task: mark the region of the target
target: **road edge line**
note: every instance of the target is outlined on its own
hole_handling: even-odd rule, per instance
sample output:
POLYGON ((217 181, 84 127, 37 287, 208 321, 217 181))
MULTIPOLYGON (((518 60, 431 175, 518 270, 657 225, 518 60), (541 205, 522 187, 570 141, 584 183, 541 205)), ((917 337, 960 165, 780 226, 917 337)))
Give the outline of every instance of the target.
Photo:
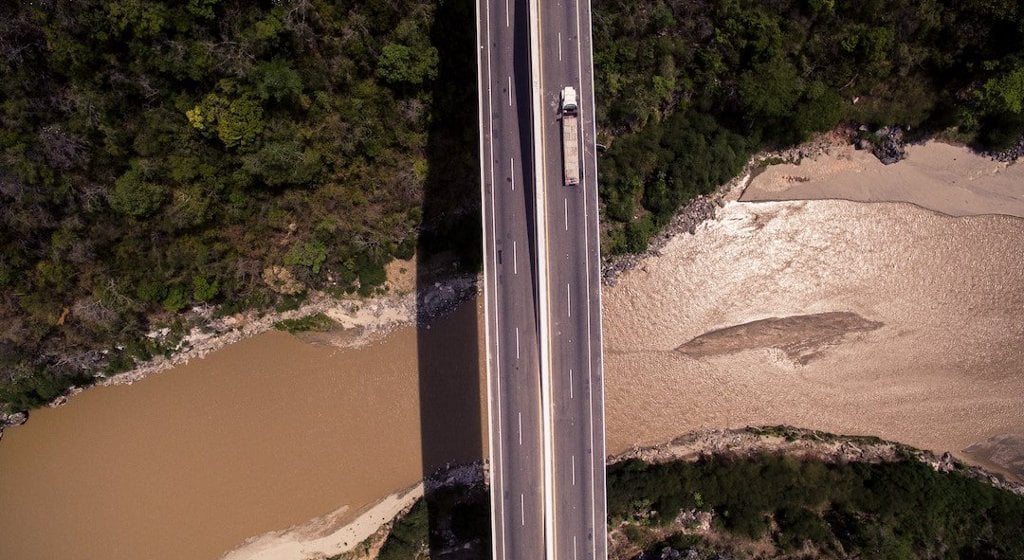
MULTIPOLYGON (((590 92, 591 120, 590 118, 591 137, 594 143, 592 163, 594 189, 590 196, 585 198, 584 210, 588 209, 587 198, 593 201, 595 232, 593 251, 596 255, 597 269, 596 285, 597 306, 597 333, 598 359, 597 368, 598 383, 594 383, 593 371, 591 371, 591 389, 589 393, 591 400, 591 430, 593 435, 593 401, 595 384, 600 391, 600 442, 595 441, 592 434, 592 443, 600 443, 600 451, 591 459, 600 458, 600 484, 594 484, 594 490, 601 487, 601 516, 594 512, 595 532, 599 530, 601 534, 601 552, 597 551, 599 539, 594 535, 594 550, 595 560, 608 560, 607 491, 607 450, 603 342, 603 314, 600 245, 600 210, 598 178, 596 122, 596 96, 593 78, 593 13, 591 0, 579 0, 586 3, 586 30, 589 64, 591 73, 590 92)), ((588 294, 592 270, 588 268, 588 294)), ((593 333, 588 338, 588 344, 593 344, 593 333)), ((577 14, 577 24, 579 27, 581 18, 577 14)), ((588 316, 588 332, 592 325, 588 316)), ((588 359, 592 358, 594 352, 590 352, 588 359)), ((590 231, 586 235, 589 241, 590 231)), ((578 36, 583 35, 579 29, 578 36)), ((597 504, 595 499, 592 504, 597 504)))
MULTIPOLYGON (((492 368, 497 367, 496 375, 500 376, 500 367, 492 353, 490 304, 495 295, 489 288, 489 280, 496 272, 496 264, 489 266, 486 257, 487 247, 482 245, 484 272, 484 288, 485 348, 486 362, 485 366, 488 409, 488 453, 489 469, 488 476, 491 507, 492 556, 497 560, 504 560, 505 537, 502 529, 503 525, 496 514, 501 505, 501 496, 496 494, 495 473, 501 474, 500 458, 495 462, 495 451, 500 455, 500 424, 497 440, 495 436, 495 420, 500 423, 500 402, 497 416, 494 411, 494 390, 492 386, 492 368), (499 555, 499 540, 501 549, 499 555)), ((483 244, 492 237, 488 235, 487 204, 487 167, 492 164, 490 155, 484 153, 484 120, 487 116, 484 111, 484 91, 480 89, 483 84, 483 63, 480 51, 486 52, 488 59, 488 72, 490 68, 490 50, 479 41, 487 39, 481 34, 481 3, 488 0, 476 0, 475 10, 477 33, 477 54, 478 117, 480 121, 478 142, 480 162, 481 225, 483 244)), ((493 228, 493 200, 491 222, 493 228)), ((497 344, 497 337, 493 343, 497 344)), ((488 92, 490 84, 488 80, 488 92)))

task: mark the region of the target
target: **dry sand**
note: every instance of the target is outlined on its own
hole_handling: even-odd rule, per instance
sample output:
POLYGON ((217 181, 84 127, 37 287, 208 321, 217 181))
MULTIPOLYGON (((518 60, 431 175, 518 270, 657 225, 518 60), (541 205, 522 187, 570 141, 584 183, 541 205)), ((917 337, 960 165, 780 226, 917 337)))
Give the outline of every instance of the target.
POLYGON ((1000 214, 1024 217, 1024 163, 1001 163, 973 153, 968 149, 930 140, 924 145, 909 145, 906 160, 888 166, 884 165, 868 151, 856 150, 850 145, 834 145, 822 156, 805 159, 799 164, 784 164, 771 166, 758 175, 741 196, 742 201, 841 199, 864 202, 904 201, 953 216, 1000 214))
POLYGON ((342 525, 338 523, 347 512, 348 507, 344 506, 329 514, 283 531, 273 531, 248 540, 245 544, 223 556, 221 560, 284 560, 331 557, 353 550, 361 543, 375 534, 382 527, 410 508, 424 494, 424 486, 422 482, 409 489, 390 495, 372 506, 350 523, 342 525))

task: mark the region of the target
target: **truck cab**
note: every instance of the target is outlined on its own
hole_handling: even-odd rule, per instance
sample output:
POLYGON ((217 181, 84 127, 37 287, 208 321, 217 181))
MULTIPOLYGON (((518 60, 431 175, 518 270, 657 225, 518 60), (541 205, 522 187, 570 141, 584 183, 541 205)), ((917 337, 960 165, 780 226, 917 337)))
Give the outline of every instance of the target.
POLYGON ((575 88, 568 86, 561 91, 561 111, 563 114, 576 115, 578 110, 577 98, 575 88))

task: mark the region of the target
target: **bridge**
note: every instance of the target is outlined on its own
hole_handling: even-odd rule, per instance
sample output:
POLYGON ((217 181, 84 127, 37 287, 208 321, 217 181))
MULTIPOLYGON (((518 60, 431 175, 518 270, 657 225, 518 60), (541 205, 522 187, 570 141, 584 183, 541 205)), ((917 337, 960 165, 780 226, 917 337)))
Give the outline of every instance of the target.
POLYGON ((485 298, 493 547, 494 560, 567 560, 607 558, 599 238, 590 6, 589 0, 477 0, 477 19, 481 174, 485 268, 485 298), (580 101, 580 184, 563 186, 559 95, 564 86, 576 87, 580 101))

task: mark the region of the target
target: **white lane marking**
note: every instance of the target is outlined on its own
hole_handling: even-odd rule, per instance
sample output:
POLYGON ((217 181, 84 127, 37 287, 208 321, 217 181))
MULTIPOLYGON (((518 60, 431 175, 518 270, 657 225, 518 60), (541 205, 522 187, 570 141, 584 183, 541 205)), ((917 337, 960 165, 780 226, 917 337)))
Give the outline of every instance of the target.
POLYGON ((511 78, 509 75, 508 80, 508 101, 510 108, 512 105, 512 89, 511 78))
POLYGON ((569 370, 569 387, 570 399, 574 399, 573 380, 573 372, 571 368, 569 370))
POLYGON ((520 328, 516 327, 516 355, 518 360, 520 357, 520 340, 519 329, 520 328))
POLYGON ((511 186, 511 190, 515 192, 515 186, 514 163, 514 158, 510 158, 510 166, 511 186))
POLYGON ((513 240, 513 258, 514 274, 518 274, 517 259, 517 242, 513 240))
POLYGON ((568 316, 571 317, 571 288, 570 284, 567 283, 567 306, 568 316))
POLYGON ((574 560, 577 560, 577 538, 574 534, 573 539, 573 556, 574 560))
POLYGON ((509 0, 505 0, 505 11, 506 27, 510 27, 510 17, 509 0))
POLYGON ((564 199, 564 204, 565 230, 568 231, 568 214, 567 199, 568 198, 564 199))
POLYGON ((562 53, 562 49, 561 34, 559 31, 558 36, 558 56, 560 62, 563 58, 562 53))
POLYGON ((575 459, 575 455, 572 455, 571 459, 572 459, 571 465, 572 481, 572 485, 575 486, 576 484, 576 472, 575 459))
POLYGON ((525 527, 525 497, 523 493, 521 493, 521 525, 525 527))
POLYGON ((520 411, 518 414, 518 433, 519 445, 522 445, 522 414, 520 411))

